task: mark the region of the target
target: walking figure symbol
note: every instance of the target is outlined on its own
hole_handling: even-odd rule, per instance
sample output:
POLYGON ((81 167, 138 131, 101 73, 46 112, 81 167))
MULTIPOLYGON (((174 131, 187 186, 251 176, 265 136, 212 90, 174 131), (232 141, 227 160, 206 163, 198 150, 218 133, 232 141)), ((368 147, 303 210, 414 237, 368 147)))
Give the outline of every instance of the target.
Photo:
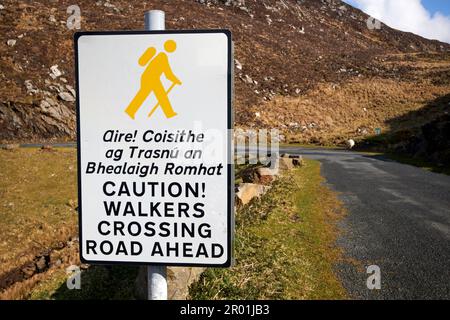
MULTIPOLYGON (((181 81, 175 76, 170 66, 168 57, 165 52, 161 52, 152 60, 156 53, 156 49, 150 46, 138 60, 139 65, 143 67, 147 66, 143 72, 141 78, 141 87, 125 111, 132 119, 135 119, 135 115, 149 95, 153 92, 157 100, 157 104, 153 107, 147 117, 151 117, 160 105, 167 119, 178 115, 173 109, 168 96, 169 94, 176 85, 182 85, 181 81), (173 82, 170 88, 166 91, 161 81, 162 73, 169 80, 173 82)), ((173 53, 176 49, 176 42, 172 40, 167 40, 164 45, 164 48, 167 53, 173 53)))

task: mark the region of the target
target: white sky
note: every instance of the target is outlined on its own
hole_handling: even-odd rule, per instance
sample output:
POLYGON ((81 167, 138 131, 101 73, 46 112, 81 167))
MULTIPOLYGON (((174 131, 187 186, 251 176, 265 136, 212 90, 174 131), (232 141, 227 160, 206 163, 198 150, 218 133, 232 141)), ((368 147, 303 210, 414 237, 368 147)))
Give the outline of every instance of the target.
MULTIPOLYGON (((431 14, 424 6, 421 0, 346 0, 346 2, 359 8, 368 14, 393 28, 414 33, 430 39, 436 39, 445 42, 450 43, 450 17, 438 12, 431 14)), ((444 2, 449 0, 441 0, 444 2)))

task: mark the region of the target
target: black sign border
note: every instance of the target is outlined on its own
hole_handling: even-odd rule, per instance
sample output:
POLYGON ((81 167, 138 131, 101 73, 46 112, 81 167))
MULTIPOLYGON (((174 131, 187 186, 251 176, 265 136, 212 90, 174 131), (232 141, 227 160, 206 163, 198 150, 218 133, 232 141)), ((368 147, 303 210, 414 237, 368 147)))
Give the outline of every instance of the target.
POLYGON ((153 31, 140 30, 138 31, 89 31, 75 32, 74 37, 75 73, 76 83, 76 95, 77 137, 77 156, 78 200, 79 247, 79 255, 81 263, 100 265, 133 265, 137 266, 148 265, 196 267, 206 267, 227 268, 232 265, 234 232, 234 187, 233 183, 234 179, 233 154, 231 131, 234 127, 233 87, 233 44, 231 31, 227 29, 201 29, 197 30, 175 30, 153 31), (227 226, 228 230, 227 241, 227 259, 225 263, 221 264, 173 263, 143 262, 135 262, 111 260, 103 261, 88 260, 83 257, 82 206, 82 196, 81 192, 82 188, 81 173, 80 109, 79 72, 78 49, 78 39, 83 36, 108 35, 134 35, 157 34, 210 34, 213 33, 222 33, 227 36, 228 44, 227 96, 228 100, 227 125, 229 131, 228 136, 228 165, 228 174, 227 179, 228 183, 227 194, 227 226))

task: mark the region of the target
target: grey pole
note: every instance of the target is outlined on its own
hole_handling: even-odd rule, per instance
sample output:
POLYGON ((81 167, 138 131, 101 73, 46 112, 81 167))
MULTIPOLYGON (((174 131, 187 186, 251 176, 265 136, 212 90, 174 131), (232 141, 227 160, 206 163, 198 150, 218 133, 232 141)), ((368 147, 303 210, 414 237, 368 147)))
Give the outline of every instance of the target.
POLYGON ((165 12, 160 10, 150 10, 152 11, 147 11, 145 14, 145 29, 148 30, 165 30, 165 12))
MULTIPOLYGON (((167 273, 166 266, 156 265, 151 265, 147 267, 147 278, 148 296, 148 300, 167 300, 167 290, 168 292, 167 283, 167 273)), ((153 10, 145 12, 145 30, 165 30, 165 15, 164 11, 158 10, 153 10)))

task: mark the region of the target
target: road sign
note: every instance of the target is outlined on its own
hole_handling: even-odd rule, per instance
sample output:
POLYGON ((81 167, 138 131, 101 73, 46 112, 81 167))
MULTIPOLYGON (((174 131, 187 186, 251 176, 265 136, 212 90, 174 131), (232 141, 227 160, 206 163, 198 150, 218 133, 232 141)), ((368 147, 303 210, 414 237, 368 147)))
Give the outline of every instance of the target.
POLYGON ((232 124, 231 81, 232 55, 230 32, 225 30, 190 31, 85 32, 75 35, 77 85, 79 210, 80 238, 80 253, 82 261, 89 263, 121 263, 227 267, 231 262, 233 172, 231 163, 231 133, 232 124))

